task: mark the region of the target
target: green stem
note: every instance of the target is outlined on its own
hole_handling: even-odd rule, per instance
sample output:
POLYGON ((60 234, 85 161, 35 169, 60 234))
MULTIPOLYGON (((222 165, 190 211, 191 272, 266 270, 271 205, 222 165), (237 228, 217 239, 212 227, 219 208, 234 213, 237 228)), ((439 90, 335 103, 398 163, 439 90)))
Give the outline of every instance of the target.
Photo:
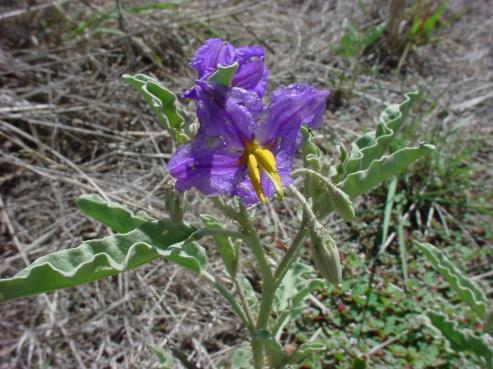
POLYGON ((308 232, 306 227, 307 221, 305 213, 303 215, 300 225, 300 227, 297 233, 290 246, 283 257, 276 270, 275 275, 275 287, 279 286, 288 270, 299 255, 299 252, 303 244, 303 242, 308 232))
POLYGON ((238 276, 230 276, 233 281, 239 296, 241 305, 242 305, 243 309, 244 312, 249 323, 253 328, 254 325, 254 319, 250 310, 247 299, 244 293, 244 291, 239 281, 238 276))
MULTIPOLYGON (((260 308, 255 329, 260 330, 267 329, 273 303, 275 290, 275 283, 274 278, 266 257, 264 250, 258 237, 257 233, 251 223, 245 208, 240 204, 240 216, 238 220, 245 233, 252 237, 251 238, 249 243, 260 270, 262 278, 262 287, 260 308)), ((262 369, 264 366, 264 344, 259 340, 252 337, 252 349, 254 360, 254 365, 255 369, 262 369)))
POLYGON ((232 207, 223 203, 220 197, 212 197, 212 200, 215 206, 225 215, 230 218, 239 222, 240 214, 232 207))

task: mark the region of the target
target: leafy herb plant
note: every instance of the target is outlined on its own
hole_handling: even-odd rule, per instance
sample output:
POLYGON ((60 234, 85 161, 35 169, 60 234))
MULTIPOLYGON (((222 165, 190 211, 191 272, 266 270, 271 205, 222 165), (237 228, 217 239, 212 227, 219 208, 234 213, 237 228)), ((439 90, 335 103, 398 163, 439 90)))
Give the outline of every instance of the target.
POLYGON ((0 280, 0 302, 77 285, 120 273, 160 258, 189 270, 218 290, 224 297, 250 334, 249 349, 233 355, 233 359, 255 368, 283 368, 300 362, 309 355, 325 349, 321 342, 308 342, 293 350, 283 349, 282 334, 290 322, 301 314, 308 293, 326 283, 340 284, 343 270, 337 246, 328 228, 321 221, 333 211, 349 222, 354 216, 352 200, 406 169, 410 164, 431 152, 435 147, 425 144, 391 151, 390 146, 417 94, 409 92, 402 103, 388 106, 378 120, 376 129, 360 137, 348 149, 340 145, 338 161, 330 162, 312 141, 311 131, 321 125, 329 92, 303 84, 280 87, 272 93, 269 106, 263 103, 268 73, 262 48, 249 46, 236 47, 219 39, 207 40, 196 52, 191 63, 199 75, 196 84, 182 96, 196 103, 198 125, 186 122, 176 96, 153 78, 141 74, 122 76, 147 102, 177 147, 168 165, 168 171, 176 180, 176 190, 168 194, 165 205, 170 218, 154 219, 143 213, 135 214, 121 205, 95 195, 82 195, 76 203, 81 211, 112 229, 116 233, 102 239, 86 241, 77 247, 60 251, 41 257, 12 277, 0 280), (269 248, 269 238, 254 226, 251 208, 283 199, 288 193, 299 201, 298 229, 282 256, 273 254, 269 248), (207 196, 223 218, 210 214, 201 215, 202 226, 191 226, 182 220, 187 206, 183 192, 193 188, 207 196), (210 273, 206 251, 201 244, 207 236, 213 238, 224 266, 227 282, 210 273), (245 244, 253 255, 261 281, 258 294, 244 275, 240 244, 245 244), (298 261, 305 239, 309 241, 314 264, 323 279, 313 277, 313 268, 298 261), (294 169, 294 159, 300 150, 304 167, 294 169), (224 228, 226 217, 236 225, 235 229, 224 228))

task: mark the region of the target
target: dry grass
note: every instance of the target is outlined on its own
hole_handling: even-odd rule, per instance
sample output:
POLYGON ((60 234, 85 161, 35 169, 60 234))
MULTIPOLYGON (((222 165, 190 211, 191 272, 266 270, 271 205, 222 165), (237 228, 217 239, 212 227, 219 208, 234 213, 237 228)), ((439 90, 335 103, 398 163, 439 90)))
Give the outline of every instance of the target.
MULTIPOLYGON (((187 1, 176 10, 165 10, 142 14, 130 14, 109 21, 103 25, 124 34, 88 31, 74 37, 70 33, 80 21, 99 11, 116 5, 112 0, 38 2, 32 9, 16 2, 0 6, 0 123, 1 167, 0 186, 0 276, 9 276, 41 255, 76 245, 83 240, 107 234, 108 230, 83 217, 75 208, 74 199, 82 193, 95 192, 158 216, 163 216, 163 185, 167 178, 165 167, 172 149, 171 143, 141 100, 119 77, 124 73, 152 73, 172 90, 181 91, 192 84, 193 74, 186 64, 196 46, 207 37, 217 35, 238 44, 257 43, 267 48, 271 87, 302 80, 324 88, 332 86, 336 75, 348 68, 341 59, 333 55, 330 46, 340 38, 345 20, 365 20, 354 1, 187 1), (152 58, 136 37, 155 51, 161 61, 152 58)), ((0 368, 157 368, 157 361, 149 346, 154 345, 183 350, 194 367, 211 368, 245 338, 245 334, 215 291, 171 264, 159 262, 125 274, 72 289, 10 302, 0 306, 0 368)), ((333 142, 350 140, 371 124, 384 103, 399 101, 403 92, 423 85, 435 97, 444 91, 449 126, 462 121, 491 138, 493 69, 491 28, 492 12, 488 4, 477 1, 440 43, 421 48, 403 75, 359 75, 350 100, 343 100, 340 109, 327 114, 325 128, 319 139, 331 151, 333 142)), ((208 204, 195 194, 190 194, 190 222, 196 222, 197 215, 208 210, 208 204)), ((288 221, 280 228, 267 211, 261 213, 262 223, 275 226, 281 236, 291 231, 288 221)), ((289 203, 278 210, 281 219, 289 219, 289 203)), ((491 171, 482 178, 485 186, 491 186, 491 171)), ((451 6, 461 9, 465 4, 455 0, 451 6)), ((478 160, 491 161, 491 139, 487 157, 478 160)), ((123 8, 131 8, 132 2, 121 0, 123 8)))

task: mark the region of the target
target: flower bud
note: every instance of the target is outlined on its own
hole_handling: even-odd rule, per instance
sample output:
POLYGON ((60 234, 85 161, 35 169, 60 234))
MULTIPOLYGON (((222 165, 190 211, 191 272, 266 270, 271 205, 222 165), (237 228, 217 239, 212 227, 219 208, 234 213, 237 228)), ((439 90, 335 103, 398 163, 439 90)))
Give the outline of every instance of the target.
POLYGON ((174 224, 180 224, 183 222, 184 208, 185 207, 184 200, 184 193, 178 192, 174 187, 170 181, 164 185, 165 191, 165 207, 168 213, 171 220, 174 224))
POLYGON ((338 187, 334 185, 329 181, 326 182, 328 192, 330 193, 330 199, 332 200, 334 208, 337 214, 346 221, 352 220, 355 216, 355 212, 350 199, 348 195, 338 187))
POLYGON ((311 239, 311 243, 310 248, 313 260, 316 267, 320 273, 327 281, 336 285, 340 283, 342 276, 339 253, 335 242, 328 232, 320 223, 317 222, 310 227, 311 239))

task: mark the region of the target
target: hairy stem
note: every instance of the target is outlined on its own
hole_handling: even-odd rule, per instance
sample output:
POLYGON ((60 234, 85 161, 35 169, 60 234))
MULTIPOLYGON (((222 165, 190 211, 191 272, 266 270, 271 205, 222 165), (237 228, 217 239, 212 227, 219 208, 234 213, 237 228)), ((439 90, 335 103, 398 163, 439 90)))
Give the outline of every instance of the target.
MULTIPOLYGON (((245 233, 252 237, 251 238, 249 243, 260 270, 262 278, 262 287, 260 307, 256 325, 255 328, 257 331, 267 329, 269 320, 271 314, 274 297, 275 288, 274 277, 269 265, 262 245, 256 231, 251 223, 245 208, 240 205, 240 216, 238 220, 240 225, 245 233)), ((255 369, 262 369, 264 366, 264 349, 262 341, 253 338, 251 343, 254 360, 254 365, 255 369)))
POLYGON ((233 281, 237 291, 244 312, 248 321, 253 328, 254 324, 254 319, 250 310, 247 299, 244 293, 244 291, 239 281, 238 276, 230 276, 233 281))
POLYGON ((276 289, 282 281, 285 275, 291 266, 292 263, 296 260, 299 255, 299 252, 302 246, 308 231, 306 227, 307 220, 304 212, 300 225, 300 227, 297 233, 290 246, 281 260, 275 272, 275 283, 276 289))

